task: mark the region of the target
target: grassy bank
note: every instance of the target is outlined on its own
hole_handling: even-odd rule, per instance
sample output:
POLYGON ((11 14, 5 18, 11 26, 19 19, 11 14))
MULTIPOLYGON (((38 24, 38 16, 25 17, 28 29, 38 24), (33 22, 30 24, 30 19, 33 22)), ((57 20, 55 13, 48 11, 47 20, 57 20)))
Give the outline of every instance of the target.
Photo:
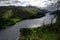
POLYGON ((20 29, 20 32, 21 34, 20 34, 20 37, 19 40, 59 40, 59 36, 60 34, 59 34, 60 30, 58 29, 58 27, 55 27, 54 25, 56 24, 53 24, 52 28, 50 24, 39 27, 38 28, 22 28, 22 29, 20 29), (53 27, 54 26, 54 27, 53 27))
POLYGON ((1 29, 5 29, 9 26, 11 26, 15 24, 20 21, 22 20, 18 18, 11 18, 5 19, 1 18, 0 21, 0 31, 1 29))

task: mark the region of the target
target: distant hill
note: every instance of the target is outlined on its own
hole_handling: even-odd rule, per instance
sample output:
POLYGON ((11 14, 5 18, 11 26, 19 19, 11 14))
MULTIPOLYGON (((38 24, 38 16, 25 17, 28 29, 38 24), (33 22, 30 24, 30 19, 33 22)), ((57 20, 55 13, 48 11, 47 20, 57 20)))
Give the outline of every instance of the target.
POLYGON ((60 10, 56 10, 52 12, 51 14, 55 15, 53 14, 59 14, 60 16, 60 10))
POLYGON ((34 16, 38 14, 39 12, 39 14, 43 14, 47 12, 48 11, 41 10, 35 7, 24 7, 18 6, 20 7, 14 6, 1 6, 0 9, 0 17, 4 16, 5 14, 9 14, 10 10, 11 11, 10 16, 11 17, 15 16, 13 17, 21 16, 19 17, 28 16, 34 16))
POLYGON ((50 12, 48 10, 44 9, 38 8, 34 6, 29 6, 31 5, 25 7, 30 8, 36 8, 40 10, 40 12, 44 12, 45 13, 50 12))

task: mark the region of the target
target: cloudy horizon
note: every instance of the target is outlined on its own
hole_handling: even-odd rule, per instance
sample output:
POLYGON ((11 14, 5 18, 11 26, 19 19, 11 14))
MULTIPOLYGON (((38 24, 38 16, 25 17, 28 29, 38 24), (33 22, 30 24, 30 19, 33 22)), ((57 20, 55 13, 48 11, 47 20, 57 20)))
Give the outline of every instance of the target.
POLYGON ((56 8, 52 6, 55 6, 51 4, 55 4, 58 0, 0 0, 0 6, 7 6, 11 5, 18 6, 28 6, 29 5, 39 7, 44 8, 50 10, 52 10, 54 9, 54 11, 55 9, 56 8), (50 7, 50 6, 51 6, 51 7, 50 7), (49 8, 49 9, 48 9, 48 8, 49 8), (52 9, 51 8, 53 8, 52 9))

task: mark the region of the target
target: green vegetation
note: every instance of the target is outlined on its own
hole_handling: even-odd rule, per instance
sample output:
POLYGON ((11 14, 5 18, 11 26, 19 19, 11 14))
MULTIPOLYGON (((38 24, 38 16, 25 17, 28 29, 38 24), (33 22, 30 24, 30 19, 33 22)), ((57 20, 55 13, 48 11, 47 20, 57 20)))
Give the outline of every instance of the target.
MULTIPOLYGON (((56 19, 56 23, 53 24, 42 25, 43 26, 37 27, 37 28, 26 28, 24 29, 22 28, 22 29, 20 29, 20 32, 22 35, 20 35, 20 38, 18 40, 60 40, 60 16, 59 16, 60 14, 59 14, 60 12, 57 14, 57 12, 55 11, 55 14, 54 15, 56 14, 57 17, 57 19, 56 19), (28 31, 29 32, 28 34, 28 36, 26 35, 25 37, 23 34, 26 33, 26 31, 24 32, 23 30, 27 30, 30 29, 31 31, 28 31), (29 34, 30 32, 33 32, 31 34, 29 34), (24 33, 21 32, 24 32, 24 33), (58 14, 59 14, 59 15, 58 14)), ((54 12, 53 13, 54 13, 54 12)))
POLYGON ((8 19, 12 14, 12 10, 7 10, 2 17, 3 18, 8 19))
POLYGON ((20 29, 20 32, 21 34, 20 34, 20 37, 19 40, 32 40, 32 39, 38 39, 38 40, 59 40, 60 37, 60 26, 58 24, 54 23, 54 24, 52 24, 52 27, 51 24, 48 24, 48 25, 44 25, 37 28, 22 28, 22 29, 20 29), (26 35, 24 36, 25 33, 27 33, 28 35, 26 35), (28 31, 28 30, 31 30, 31 31, 28 31), (31 32, 31 34, 29 34, 31 32), (27 31, 26 30, 27 30, 27 31))
POLYGON ((20 34, 21 32, 19 40, 31 40, 35 39, 36 40, 36 39, 39 40, 59 40, 59 29, 53 27, 55 25, 54 23, 52 27, 51 26, 49 23, 48 25, 46 25, 36 28, 24 28, 20 29, 20 34), (31 31, 28 31, 29 30, 31 31))
POLYGON ((28 28, 26 29, 27 28, 22 28, 20 31, 22 36, 27 36, 32 34, 32 30, 28 28))
POLYGON ((3 6, 5 7, 0 7, 0 29, 4 29, 8 27, 9 26, 13 25, 20 21, 24 19, 26 19, 39 18, 45 16, 45 12, 43 12, 37 8, 35 7, 30 7, 32 8, 27 7, 23 7, 19 6, 21 7, 9 6, 3 6))

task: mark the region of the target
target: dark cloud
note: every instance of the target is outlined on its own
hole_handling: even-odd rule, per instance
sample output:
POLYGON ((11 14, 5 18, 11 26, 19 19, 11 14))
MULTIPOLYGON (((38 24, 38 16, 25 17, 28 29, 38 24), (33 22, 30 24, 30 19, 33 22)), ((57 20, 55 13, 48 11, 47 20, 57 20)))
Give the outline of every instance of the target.
POLYGON ((45 9, 52 11, 57 10, 57 8, 58 8, 59 11, 60 9, 60 1, 57 1, 57 3, 47 6, 45 9), (58 7, 57 7, 57 6, 58 6, 58 7))
MULTIPOLYGON (((44 8, 51 11, 56 10, 56 7, 55 2, 56 4, 55 0, 52 0, 54 1, 51 0, 47 0, 49 1, 43 1, 47 4, 46 5, 48 5, 48 6, 44 8), (50 1, 53 1, 51 3, 55 3, 51 5, 49 5, 50 3, 50 1), (47 2, 48 2, 49 3, 47 3, 47 2)), ((30 5, 29 3, 31 2, 29 0, 29 2, 26 1, 23 1, 23 2, 10 0, 11 2, 11 4, 16 4, 17 3, 24 4, 24 5, 28 3, 30 5), (12 1, 13 1, 13 2, 12 3, 12 1)), ((9 1, 7 0, 0 0, 1 1, 9 1)), ((42 4, 44 3, 40 3, 37 7, 41 4, 42 4)), ((34 2, 32 2, 30 3, 33 4, 34 4, 34 2)), ((43 0, 39 1, 41 2, 43 0)), ((42 5, 41 6, 45 6, 43 5, 42 5)), ((36 1, 37 1, 38 0, 36 0, 36 1)), ((56 0, 56 1, 57 1, 58 0, 56 0)), ((38 3, 39 3, 39 2, 38 1, 38 3)), ((4 2, 4 4, 5 4, 5 3, 4 2)), ((35 5, 36 5, 36 4, 35 3, 35 5)), ((42 7, 42 8, 43 8, 44 7, 42 7)))
POLYGON ((46 9, 50 11, 53 11, 57 9, 57 6, 55 5, 50 5, 45 8, 46 9))

